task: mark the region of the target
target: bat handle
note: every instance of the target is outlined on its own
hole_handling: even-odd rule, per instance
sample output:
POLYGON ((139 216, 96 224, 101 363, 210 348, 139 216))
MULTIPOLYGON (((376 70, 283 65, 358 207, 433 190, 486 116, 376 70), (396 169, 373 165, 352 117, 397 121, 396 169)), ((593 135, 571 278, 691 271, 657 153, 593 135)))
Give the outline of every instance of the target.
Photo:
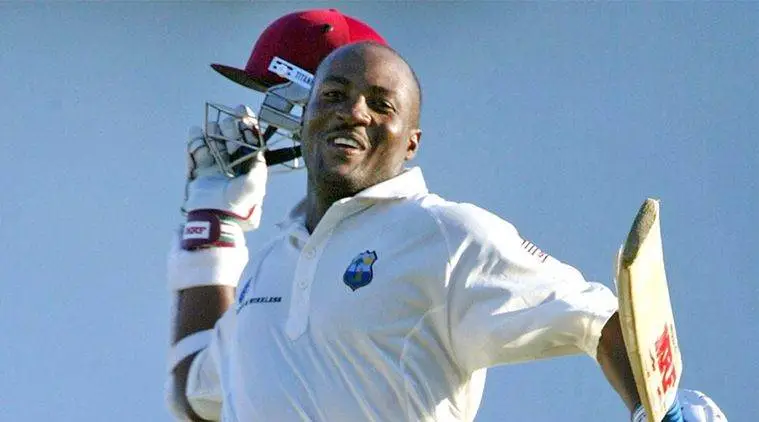
MULTIPOLYGON (((661 420, 661 422, 689 422, 685 421, 682 412, 682 408, 677 398, 677 396, 670 408, 661 420)), ((649 419, 645 410, 641 404, 638 405, 633 413, 631 418, 632 422, 644 422, 649 420, 649 419)))
POLYGON ((664 416, 661 422, 685 422, 682 412, 682 408, 679 402, 676 397, 672 406, 668 412, 664 416))

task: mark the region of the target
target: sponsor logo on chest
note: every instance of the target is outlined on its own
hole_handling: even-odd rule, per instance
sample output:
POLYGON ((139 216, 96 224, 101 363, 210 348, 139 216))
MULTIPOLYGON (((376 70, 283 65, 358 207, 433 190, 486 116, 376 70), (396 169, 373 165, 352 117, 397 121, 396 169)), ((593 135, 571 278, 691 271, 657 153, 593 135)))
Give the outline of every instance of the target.
POLYGON ((245 283, 239 293, 237 300, 236 313, 239 314, 242 309, 247 306, 253 304, 258 304, 279 303, 283 300, 281 296, 262 296, 246 297, 248 292, 251 287, 253 279, 249 278, 245 283))

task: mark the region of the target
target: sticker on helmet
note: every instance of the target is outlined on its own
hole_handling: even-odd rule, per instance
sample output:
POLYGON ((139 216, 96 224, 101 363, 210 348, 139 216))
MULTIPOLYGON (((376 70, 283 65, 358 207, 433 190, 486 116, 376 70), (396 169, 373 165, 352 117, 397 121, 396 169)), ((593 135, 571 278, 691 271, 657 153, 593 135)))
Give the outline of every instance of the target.
POLYGON ((275 56, 269 66, 268 70, 301 86, 307 89, 311 88, 313 84, 314 76, 305 70, 279 57, 275 56))

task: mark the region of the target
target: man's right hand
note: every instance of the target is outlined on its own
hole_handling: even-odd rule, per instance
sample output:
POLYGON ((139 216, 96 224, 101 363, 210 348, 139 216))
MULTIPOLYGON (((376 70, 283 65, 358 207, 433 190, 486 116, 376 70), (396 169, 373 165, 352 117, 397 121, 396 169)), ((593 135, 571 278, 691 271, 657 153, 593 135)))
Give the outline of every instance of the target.
POLYGON ((254 230, 260 225, 262 206, 267 180, 267 168, 263 154, 260 150, 252 161, 248 171, 231 178, 222 172, 217 158, 224 160, 229 164, 230 157, 239 155, 239 149, 245 149, 237 143, 256 144, 259 136, 257 120, 248 107, 240 105, 235 110, 239 117, 229 117, 218 123, 208 121, 207 125, 210 136, 206 136, 200 127, 191 127, 187 149, 187 182, 184 203, 182 209, 188 216, 188 222, 193 221, 192 216, 200 212, 209 212, 236 223, 244 231, 254 230), (215 159, 209 147, 208 143, 213 143, 219 153, 215 159), (237 142, 228 142, 223 139, 233 140, 237 142))
POLYGON ((169 289, 176 291, 203 286, 236 286, 248 259, 244 232, 256 229, 260 223, 262 206, 267 180, 267 168, 262 152, 245 162, 246 172, 237 167, 236 176, 230 177, 227 172, 221 170, 224 163, 228 169, 230 155, 234 157, 251 152, 240 144, 257 145, 260 140, 256 118, 249 108, 241 105, 235 109, 235 115, 218 122, 207 122, 207 134, 200 127, 191 127, 186 151, 187 163, 187 182, 182 210, 187 218, 170 252, 168 266, 169 289), (221 166, 218 160, 224 160, 221 166))

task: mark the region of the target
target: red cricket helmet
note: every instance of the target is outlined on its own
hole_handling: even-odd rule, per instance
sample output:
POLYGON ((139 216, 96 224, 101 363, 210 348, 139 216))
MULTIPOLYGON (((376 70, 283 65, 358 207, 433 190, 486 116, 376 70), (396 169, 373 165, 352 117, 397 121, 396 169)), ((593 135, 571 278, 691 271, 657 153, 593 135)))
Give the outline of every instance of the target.
POLYGON ((301 155, 300 138, 301 116, 296 111, 306 103, 315 71, 322 60, 338 47, 355 42, 370 41, 385 45, 386 41, 370 26, 335 9, 315 9, 296 12, 280 17, 266 28, 256 42, 244 69, 218 64, 210 65, 213 69, 235 82, 265 94, 257 118, 257 126, 253 142, 241 142, 209 131, 208 122, 214 113, 217 125, 223 116, 244 117, 228 107, 212 103, 206 103, 206 122, 204 134, 209 149, 223 172, 231 177, 246 169, 245 165, 259 149, 263 149, 267 165, 281 164, 290 169, 303 168, 298 159, 301 155), (225 143, 232 163, 227 163, 219 146, 219 142, 225 143), (292 143, 283 149, 278 146, 279 141, 288 141, 292 143), (295 72, 295 80, 289 72, 295 72), (208 142, 209 138, 217 142, 208 142))
POLYGON ((291 13, 277 19, 266 28, 256 42, 244 69, 218 64, 211 64, 212 68, 234 82, 261 92, 266 92, 268 88, 288 81, 267 69, 275 55, 313 74, 322 60, 337 48, 347 44, 363 41, 371 41, 386 45, 386 41, 373 29, 364 22, 343 14, 335 9, 314 9, 291 13))

